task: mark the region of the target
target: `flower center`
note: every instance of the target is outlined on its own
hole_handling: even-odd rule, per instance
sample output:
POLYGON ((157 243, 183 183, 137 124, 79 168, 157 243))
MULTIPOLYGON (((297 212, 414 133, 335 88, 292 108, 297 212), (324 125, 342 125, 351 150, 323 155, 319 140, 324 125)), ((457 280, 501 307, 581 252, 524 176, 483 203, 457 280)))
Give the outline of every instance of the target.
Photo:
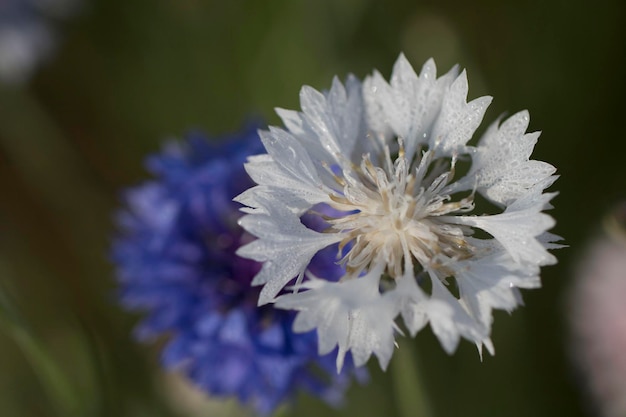
POLYGON ((328 219, 332 231, 346 234, 339 245, 340 251, 351 242, 351 248, 342 260, 345 265, 349 275, 356 276, 372 264, 382 262, 386 264, 386 273, 393 278, 402 276, 408 266, 417 266, 443 269, 450 259, 458 260, 472 256, 472 249, 464 237, 472 233, 470 229, 443 222, 439 217, 446 214, 465 212, 473 210, 473 194, 454 203, 445 188, 453 180, 456 157, 447 160, 442 158, 436 159, 433 151, 418 151, 410 164, 406 158, 401 139, 397 157, 392 161, 389 149, 386 145, 380 166, 374 166, 368 153, 364 155, 359 166, 353 164, 349 170, 344 169, 342 176, 334 174, 336 182, 343 187, 343 193, 330 194, 330 207, 347 213, 343 216, 328 219))

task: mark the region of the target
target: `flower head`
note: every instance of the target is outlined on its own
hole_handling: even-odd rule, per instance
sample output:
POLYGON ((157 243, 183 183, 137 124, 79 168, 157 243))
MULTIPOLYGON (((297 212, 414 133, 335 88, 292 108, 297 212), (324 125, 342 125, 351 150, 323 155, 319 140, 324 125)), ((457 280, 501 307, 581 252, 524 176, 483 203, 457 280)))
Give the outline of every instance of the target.
POLYGON ((357 365, 363 364, 374 352, 384 369, 392 355, 397 315, 401 315, 408 330, 414 335, 428 322, 448 353, 454 351, 461 336, 493 352, 490 336, 493 309, 513 310, 521 301, 518 289, 539 287, 539 267, 557 262, 547 250, 559 238, 546 232, 555 222, 544 212, 555 193, 543 193, 555 180, 553 165, 528 159, 540 133, 525 133, 530 119, 526 110, 502 122, 491 125, 477 145, 468 145, 492 98, 486 96, 467 102, 468 85, 466 75, 455 68, 437 79, 434 61, 428 60, 418 76, 402 54, 395 64, 390 84, 376 71, 362 82, 350 75, 344 85, 335 78, 329 91, 319 92, 305 85, 300 92, 301 112, 278 109, 286 128, 273 128, 260 134, 267 153, 250 158, 245 168, 257 185, 239 196, 236 200, 248 206, 240 224, 259 239, 239 249, 241 255, 264 263, 252 285, 264 285, 258 304, 275 303, 278 307, 300 311, 295 323, 295 330, 318 329, 321 353, 339 345, 337 365, 341 368, 344 353, 351 350, 357 365), (309 273, 309 263, 316 252, 329 246, 336 247, 337 261, 346 270, 339 282, 309 273), (299 220, 304 215, 318 215, 327 227, 321 232, 311 230, 299 220), (278 295, 282 288, 295 277, 295 294, 278 295), (477 203, 494 214, 475 215, 477 203))
MULTIPOLYGON (((241 213, 232 198, 252 184, 242 166, 246 158, 262 150, 256 130, 252 127, 216 145, 210 144, 202 134, 194 133, 187 136, 185 143, 169 143, 161 154, 150 157, 146 164, 158 178, 130 190, 125 194, 127 208, 119 213, 118 221, 123 233, 113 247, 121 290, 121 303, 129 309, 147 311, 150 315, 137 327, 137 337, 146 340, 167 333, 173 335, 163 354, 163 362, 166 367, 182 368, 199 387, 216 396, 235 396, 242 402, 251 403, 260 414, 268 414, 302 387, 330 402, 339 402, 349 381, 349 374, 334 376, 334 357, 318 357, 316 333, 295 334, 292 329, 295 313, 267 307, 259 309, 255 306, 260 292, 249 284, 261 266, 256 262, 238 257, 235 253, 240 246, 253 239, 236 225, 241 213)), ((338 278, 341 270, 334 264, 332 256, 314 258, 310 269, 322 275, 338 278)))

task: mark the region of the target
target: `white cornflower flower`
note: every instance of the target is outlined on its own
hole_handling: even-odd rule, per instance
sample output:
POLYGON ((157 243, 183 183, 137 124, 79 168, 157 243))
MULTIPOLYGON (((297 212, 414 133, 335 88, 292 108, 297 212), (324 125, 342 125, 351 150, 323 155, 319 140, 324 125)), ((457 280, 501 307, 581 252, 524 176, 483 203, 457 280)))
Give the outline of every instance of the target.
POLYGON ((467 102, 468 85, 466 75, 455 68, 437 79, 434 60, 425 63, 419 77, 402 54, 395 63, 390 84, 376 71, 362 83, 351 75, 344 85, 335 77, 330 90, 321 93, 306 85, 300 92, 301 112, 277 109, 286 127, 259 132, 268 154, 251 157, 245 168, 257 185, 236 198, 247 207, 240 224, 258 239, 240 249, 239 254, 264 263, 252 285, 264 285, 258 304, 276 303, 277 307, 299 311, 294 327, 298 331, 318 330, 320 354, 339 346, 337 365, 340 370, 345 353, 350 350, 357 365, 364 364, 373 352, 384 369, 393 353, 394 335, 400 332, 394 321, 399 314, 412 336, 428 323, 446 351, 453 352, 462 336, 493 353, 490 335, 493 308, 511 311, 522 302, 518 289, 539 287, 539 267, 557 262, 548 251, 559 238, 547 232, 554 224, 552 217, 542 213, 555 193, 543 193, 556 179, 553 165, 528 159, 540 133, 525 133, 530 119, 525 110, 500 123, 493 123, 476 146, 467 145, 492 98, 483 97, 467 102), (308 264, 317 252, 330 245, 337 245, 337 261, 345 267, 345 275, 336 283, 306 272, 308 264), (325 228, 308 228, 301 220, 303 215, 319 217, 325 228), (480 204, 493 215, 470 215, 481 195, 480 204), (279 294, 294 277, 293 293, 279 294))

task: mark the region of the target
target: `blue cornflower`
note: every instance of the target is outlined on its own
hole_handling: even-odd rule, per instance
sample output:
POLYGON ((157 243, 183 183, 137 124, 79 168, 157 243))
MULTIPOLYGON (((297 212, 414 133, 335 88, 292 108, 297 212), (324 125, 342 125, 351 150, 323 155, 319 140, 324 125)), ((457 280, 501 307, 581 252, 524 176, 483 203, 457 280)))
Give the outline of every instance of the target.
MULTIPOLYGON (((214 396, 236 396, 241 402, 250 404, 261 414, 269 414, 282 402, 290 400, 298 389, 306 389, 330 403, 338 403, 341 399, 351 377, 345 372, 336 376, 334 355, 318 356, 315 332, 300 334, 292 331, 295 313, 266 306, 256 307, 260 289, 249 285, 261 266, 257 262, 236 256, 236 249, 254 239, 236 224, 240 216, 239 205, 231 200, 253 184, 242 166, 249 156, 263 152, 255 127, 250 127, 213 145, 199 132, 188 134, 184 143, 168 143, 161 153, 147 158, 147 168, 158 178, 125 192, 126 208, 118 213, 117 220, 122 233, 113 246, 113 256, 121 289, 121 302, 127 309, 147 311, 148 315, 136 329, 136 337, 147 341, 168 332, 172 336, 162 355, 164 367, 182 369, 196 385, 214 396)), ((316 257, 310 272, 338 277, 343 273, 334 261, 336 252, 331 251, 316 257)))

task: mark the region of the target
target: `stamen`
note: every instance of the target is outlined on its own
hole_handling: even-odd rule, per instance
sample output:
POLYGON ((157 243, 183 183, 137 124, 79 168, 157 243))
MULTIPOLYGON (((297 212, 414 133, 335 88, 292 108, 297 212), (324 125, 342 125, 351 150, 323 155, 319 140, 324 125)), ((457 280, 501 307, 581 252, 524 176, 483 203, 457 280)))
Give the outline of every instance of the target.
MULTIPOLYGON (((432 150, 422 151, 420 146, 412 163, 407 163, 404 139, 398 138, 398 156, 392 161, 389 145, 383 145, 383 155, 377 167, 372 161, 369 153, 363 153, 360 165, 351 172, 346 172, 338 183, 344 187, 343 194, 330 194, 332 208, 351 213, 337 218, 323 216, 331 226, 329 230, 345 234, 339 244, 338 257, 343 256, 339 262, 347 269, 348 274, 359 274, 374 263, 382 262, 391 280, 407 273, 414 273, 414 262, 423 269, 441 270, 444 277, 446 266, 451 260, 466 259, 474 254, 474 248, 467 244, 465 236, 472 232, 458 225, 452 225, 436 220, 442 215, 468 211, 473 208, 473 194, 458 201, 451 201, 451 196, 442 192, 454 177, 457 157, 454 153, 450 159, 436 157, 432 150), (350 250, 343 255, 344 249, 352 243, 350 250)), ((336 175, 325 165, 331 174, 336 175)))
POLYGON ((398 139, 399 148, 398 155, 398 159, 405 159, 405 156, 404 139, 400 137, 398 139))
POLYGON ((336 183, 342 187, 345 187, 346 183, 345 179, 343 177, 339 177, 332 169, 326 161, 322 161, 321 163, 323 167, 333 178, 336 183))
POLYGON ((393 163, 391 159, 390 151, 389 146, 385 145, 384 148, 384 158, 388 173, 389 172, 391 172, 393 167, 393 163))

